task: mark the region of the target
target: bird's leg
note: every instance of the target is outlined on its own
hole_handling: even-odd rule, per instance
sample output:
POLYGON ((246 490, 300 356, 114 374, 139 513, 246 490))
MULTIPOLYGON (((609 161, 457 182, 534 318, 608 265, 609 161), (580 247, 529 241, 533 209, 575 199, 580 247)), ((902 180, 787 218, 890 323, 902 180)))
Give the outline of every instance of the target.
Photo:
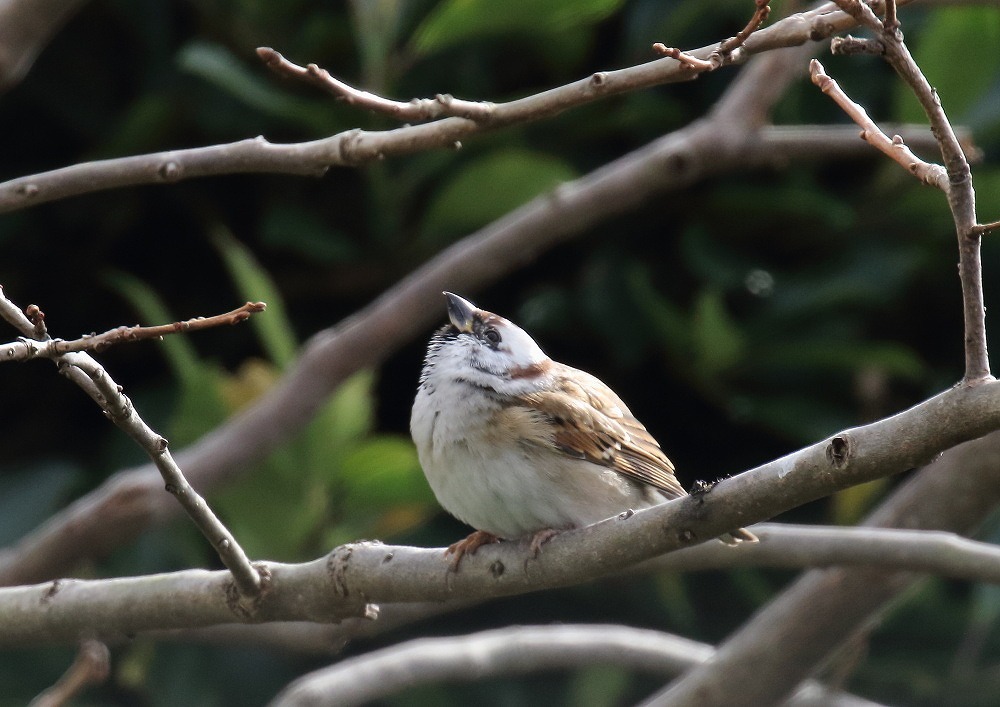
POLYGON ((454 555, 450 567, 450 571, 457 571, 462 558, 467 554, 474 554, 480 546, 500 542, 502 538, 484 531, 476 530, 464 539, 449 546, 445 551, 445 556, 454 555))

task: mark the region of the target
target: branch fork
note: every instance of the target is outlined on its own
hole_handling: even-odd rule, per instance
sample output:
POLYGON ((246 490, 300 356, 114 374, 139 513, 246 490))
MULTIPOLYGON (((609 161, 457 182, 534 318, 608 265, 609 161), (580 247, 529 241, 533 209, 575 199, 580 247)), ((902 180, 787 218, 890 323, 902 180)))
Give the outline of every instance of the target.
POLYGON ((120 327, 98 335, 88 336, 72 341, 48 338, 44 314, 36 305, 30 305, 23 314, 4 294, 0 286, 0 316, 24 334, 18 341, 0 347, 0 361, 24 361, 34 358, 49 358, 56 364, 59 372, 79 384, 101 408, 105 415, 135 441, 147 454, 163 478, 166 490, 175 497, 216 551, 243 597, 255 598, 260 596, 265 586, 264 576, 255 568, 232 534, 211 510, 207 503, 191 486, 170 453, 168 440, 151 429, 139 415, 128 397, 102 366, 86 352, 117 343, 160 338, 166 334, 197 330, 227 324, 236 324, 265 309, 264 302, 250 302, 228 313, 211 317, 200 317, 167 325, 147 327, 120 327), (39 334, 46 338, 40 341, 29 337, 39 334))
POLYGON ((923 182, 939 189, 946 195, 955 224, 959 245, 959 271, 962 289, 965 336, 965 373, 961 384, 973 386, 993 381, 988 357, 980 246, 980 236, 996 226, 978 224, 969 162, 943 108, 939 95, 930 85, 904 43, 897 16, 895 0, 885 0, 884 20, 880 20, 871 7, 857 0, 835 0, 836 6, 876 33, 877 39, 860 40, 850 37, 830 43, 832 53, 858 53, 878 50, 911 89, 927 115, 931 131, 938 142, 944 165, 931 164, 917 158, 897 135, 890 138, 878 128, 860 105, 850 99, 814 58, 810 63, 810 73, 813 83, 834 100, 862 129, 861 137, 898 163, 923 182))

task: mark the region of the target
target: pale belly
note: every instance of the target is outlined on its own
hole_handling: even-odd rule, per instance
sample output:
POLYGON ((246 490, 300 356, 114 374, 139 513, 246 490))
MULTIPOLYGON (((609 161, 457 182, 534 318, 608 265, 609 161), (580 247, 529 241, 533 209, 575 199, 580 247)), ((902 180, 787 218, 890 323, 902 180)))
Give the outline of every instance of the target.
POLYGON ((435 414, 428 410, 427 414, 415 415, 411 427, 422 467, 430 485, 442 507, 457 518, 477 529, 486 531, 503 538, 516 538, 549 528, 560 529, 589 525, 627 510, 650 506, 665 500, 655 489, 629 481, 614 471, 583 460, 571 458, 553 449, 522 441, 498 431, 495 425, 477 425, 472 421, 492 419, 484 410, 478 415, 459 417, 440 410, 435 414))

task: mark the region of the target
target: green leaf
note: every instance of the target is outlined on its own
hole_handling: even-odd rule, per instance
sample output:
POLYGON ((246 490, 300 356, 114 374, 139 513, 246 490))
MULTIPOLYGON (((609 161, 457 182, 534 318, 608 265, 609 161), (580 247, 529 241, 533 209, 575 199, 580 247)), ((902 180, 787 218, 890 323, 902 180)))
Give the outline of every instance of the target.
POLYGON ((385 537, 405 531, 422 524, 439 510, 433 495, 424 477, 412 441, 401 436, 380 435, 369 438, 345 457, 341 466, 343 486, 343 496, 340 503, 341 519, 337 526, 329 529, 324 545, 331 546, 359 537, 385 537))
MULTIPOLYGON (((351 469, 367 469, 365 458, 346 463, 363 448, 374 421, 373 374, 364 370, 345 381, 303 432, 270 455, 267 460, 233 487, 218 495, 217 502, 236 535, 254 551, 250 554, 288 560, 302 558, 320 550, 315 543, 327 541, 327 535, 334 534, 339 542, 354 539, 379 527, 385 501, 373 506, 370 499, 380 497, 377 493, 364 491, 359 495, 350 493, 351 483, 344 479, 351 469)), ((383 451, 375 463, 385 463, 390 479, 399 475, 416 464, 412 444, 408 449, 383 451)))
POLYGON ((739 398, 731 402, 730 410, 734 419, 769 429, 787 439, 805 442, 823 438, 843 428, 852 421, 850 416, 840 409, 822 402, 791 395, 786 396, 750 397, 739 398))
POLYGON ((290 251, 299 257, 325 264, 347 262, 356 260, 359 254, 358 249, 345 232, 332 228, 314 211, 307 210, 299 205, 279 203, 267 209, 261 219, 260 232, 261 242, 266 245, 290 251))
POLYGON ((687 361, 693 345, 690 321, 683 310, 656 290, 651 280, 648 270, 644 268, 635 268, 628 278, 629 288, 638 307, 644 315, 648 327, 653 331, 660 342, 668 347, 670 352, 678 354, 676 359, 687 361))
POLYGON ((374 374, 370 371, 361 371, 344 381, 309 426, 306 432, 307 455, 310 461, 316 464, 320 476, 331 480, 340 477, 340 462, 350 449, 369 433, 374 425, 374 374))
POLYGON ((485 155, 463 166, 431 201, 422 224, 422 235, 435 244, 476 229, 496 219, 538 195, 574 178, 576 174, 570 166, 559 159, 534 151, 511 148, 485 155))
POLYGON ((182 380, 168 427, 168 438, 173 446, 180 448, 193 442, 225 420, 230 412, 222 393, 229 375, 223 370, 209 363, 200 363, 182 380))
POLYGON ((589 707, 612 707, 630 702, 626 696, 630 681, 628 672, 620 667, 609 665, 595 665, 579 669, 572 678, 569 685, 569 696, 566 701, 567 704, 585 705, 589 707))
MULTIPOLYGON (((163 325, 176 320, 153 289, 132 275, 121 271, 105 273, 104 280, 136 309, 142 322, 147 325, 163 325)), ((174 375, 181 381, 182 385, 193 385, 193 379, 199 376, 201 364, 195 349, 185 334, 178 334, 164 337, 160 344, 174 375)))
POLYGON ((34 464, 30 469, 11 474, 9 469, 4 469, 0 479, 0 543, 11 543, 41 523, 63 503, 74 485, 81 481, 81 471, 74 466, 59 462, 34 464))
POLYGON ((223 258, 230 274, 242 296, 251 301, 264 301, 267 305, 267 310, 264 314, 252 317, 250 321, 270 359, 280 368, 285 369, 296 356, 297 342, 281 296, 275 283, 255 259, 250 251, 224 230, 220 229, 213 236, 213 242, 223 258))
POLYGON ((417 29, 412 40, 414 49, 421 54, 435 52, 454 45, 480 38, 508 34, 555 34, 595 23, 610 15, 623 4, 623 0, 548 0, 541 2, 534 0, 508 0, 502 3, 491 0, 446 0, 437 5, 417 29))
POLYGON ((270 116, 301 125, 315 132, 328 133, 332 125, 327 104, 305 100, 276 89, 268 77, 269 73, 261 68, 251 71, 222 45, 196 41, 183 46, 178 53, 177 62, 181 70, 205 80, 217 89, 241 102, 258 114, 270 116))
POLYGON ((355 449, 343 460, 342 471, 343 479, 347 487, 347 500, 356 502, 367 509, 385 507, 402 502, 409 502, 420 499, 430 500, 429 488, 425 482, 413 443, 409 440, 400 436, 380 435, 369 439, 355 449))
POLYGON ((810 340, 800 339, 792 347, 784 344, 759 350, 754 358, 760 362, 755 368, 763 373, 793 369, 826 372, 839 371, 854 372, 863 367, 873 366, 891 375, 913 381, 919 381, 926 371, 926 365, 916 353, 906 346, 890 342, 838 341, 827 339, 810 340))
MULTIPOLYGON (((1000 44, 1000 22, 995 8, 968 6, 939 8, 929 12, 921 31, 909 40, 913 56, 932 86, 938 89, 944 107, 953 120, 961 118, 983 101, 1000 67, 1000 52, 995 51, 1000 44)), ((905 83, 897 81, 895 116, 901 121, 927 123, 926 115, 905 83)))
POLYGON ((744 336, 726 310, 722 295, 718 290, 709 289, 702 292, 695 303, 692 321, 693 326, 694 356, 697 367, 704 379, 713 378, 729 369, 741 360, 745 345, 744 336))

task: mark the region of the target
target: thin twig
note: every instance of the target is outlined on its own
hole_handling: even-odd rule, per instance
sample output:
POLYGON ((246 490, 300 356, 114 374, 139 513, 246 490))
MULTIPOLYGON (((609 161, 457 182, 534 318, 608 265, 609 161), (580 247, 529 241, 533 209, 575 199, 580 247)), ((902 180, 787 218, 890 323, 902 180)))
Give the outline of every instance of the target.
POLYGON ((100 364, 88 355, 81 353, 67 353, 57 359, 60 371, 70 367, 82 371, 94 384, 103 398, 102 408, 109 419, 133 439, 149 456, 165 481, 165 490, 174 496, 218 554, 222 562, 231 573, 241 596, 255 601, 266 587, 266 574, 255 568, 233 535, 214 513, 202 496, 193 489, 170 453, 167 439, 154 432, 138 414, 131 402, 100 364))
POLYGON ((900 26, 897 16, 897 11, 895 0, 885 0, 885 9, 883 22, 884 28, 886 32, 897 33, 900 26))
POLYGON ((978 224, 973 227, 971 235, 976 236, 981 236, 991 232, 1000 228, 1000 220, 985 224, 978 224))
POLYGON ((739 51, 753 33, 757 30, 770 14, 770 8, 767 0, 755 0, 755 12, 746 26, 737 35, 722 42, 704 59, 685 52, 675 47, 670 47, 658 42, 652 45, 653 51, 660 55, 677 60, 684 68, 697 73, 713 71, 725 65, 736 63, 741 59, 739 51))
POLYGON ((744 29, 743 29, 735 36, 722 42, 719 47, 719 52, 723 54, 730 54, 738 48, 742 46, 750 36, 754 32, 765 22, 769 15, 771 10, 769 6, 768 0, 755 0, 756 9, 752 17, 744 29))
POLYGON ((432 99, 413 99, 407 102, 395 101, 354 87, 334 77, 326 70, 313 63, 303 67, 290 61, 271 47, 260 47, 255 51, 267 67, 280 76, 304 81, 325 91, 348 103, 376 112, 386 114, 401 120, 412 121, 430 120, 445 117, 458 117, 480 122, 488 122, 494 114, 496 104, 458 99, 446 94, 438 94, 432 99))
POLYGON ((813 58, 809 65, 811 81, 833 100, 851 119, 862 128, 860 137, 898 163, 924 183, 938 188, 946 192, 948 188, 948 176, 943 166, 923 161, 912 152, 898 135, 891 138, 883 132, 869 116, 863 107, 849 98, 836 81, 828 75, 819 61, 813 58))
POLYGON ((39 341, 43 341, 49 339, 44 313, 37 305, 31 304, 25 308, 25 315, 33 325, 33 338, 39 341))
POLYGON ((661 43, 654 43, 652 46, 653 51, 662 56, 671 58, 679 62, 683 66, 696 72, 704 72, 713 70, 718 67, 710 61, 703 60, 684 52, 678 48, 672 47, 668 47, 661 43))
MULTIPOLYGON (((248 302, 240 307, 224 314, 194 318, 165 325, 118 327, 98 335, 88 335, 75 340, 49 339, 42 340, 24 339, 6 344, 0 344, 0 362, 21 362, 37 358, 55 358, 65 353, 88 351, 96 352, 113 345, 161 338, 165 335, 191 332, 216 327, 241 323, 254 314, 265 311, 266 305, 262 302, 248 302)), ((42 311, 32 304, 26 311, 30 319, 33 311, 39 315, 42 311)), ((36 334, 40 323, 44 335, 44 317, 35 319, 36 334)))
POLYGON ((67 704, 88 687, 104 683, 110 673, 110 652, 104 643, 90 639, 82 642, 72 664, 56 683, 35 697, 30 703, 30 707, 61 707, 67 704))

